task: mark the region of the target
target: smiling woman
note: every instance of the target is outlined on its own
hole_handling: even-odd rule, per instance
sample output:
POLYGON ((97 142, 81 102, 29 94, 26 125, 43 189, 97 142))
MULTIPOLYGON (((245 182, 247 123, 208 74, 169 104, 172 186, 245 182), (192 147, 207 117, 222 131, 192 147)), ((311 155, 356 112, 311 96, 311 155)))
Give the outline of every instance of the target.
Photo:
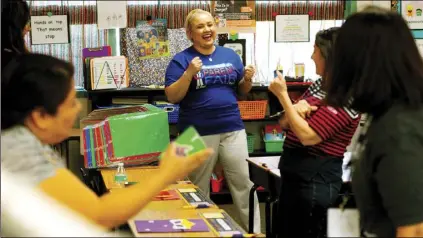
POLYGON ((122 224, 138 212, 159 192, 177 179, 184 177, 210 156, 211 150, 204 150, 187 157, 183 157, 176 155, 174 146, 169 146, 161 158, 159 170, 148 180, 124 189, 118 193, 110 193, 99 198, 78 178, 63 166, 61 158, 52 149, 48 144, 57 144, 69 136, 78 113, 81 107, 75 96, 74 82, 73 78, 74 70, 73 66, 66 62, 50 56, 38 54, 22 54, 11 61, 2 73, 1 88, 2 100, 13 103, 3 104, 1 108, 1 164, 3 169, 9 172, 14 176, 29 178, 33 186, 39 188, 46 194, 97 224, 110 228, 122 224), (66 183, 66 190, 62 185, 66 183))
MULTIPOLYGON (((181 132, 190 126, 195 126, 208 146, 219 152, 210 158, 205 164, 190 175, 191 180, 197 185, 208 195, 210 190, 210 178, 218 157, 225 170, 225 176, 230 188, 235 203, 240 213, 243 224, 247 228, 248 220, 248 205, 249 189, 253 186, 249 180, 247 160, 248 156, 247 139, 237 102, 237 92, 248 93, 252 86, 252 80, 255 70, 253 66, 244 67, 240 58, 233 50, 215 45, 216 33, 216 28, 214 19, 210 13, 196 8, 187 15, 185 25, 187 38, 193 42, 192 46, 175 55, 168 66, 165 78, 166 94, 169 101, 173 103, 180 103, 179 128, 181 132)), ((255 220, 254 232, 260 232, 259 210, 256 197, 255 220)))

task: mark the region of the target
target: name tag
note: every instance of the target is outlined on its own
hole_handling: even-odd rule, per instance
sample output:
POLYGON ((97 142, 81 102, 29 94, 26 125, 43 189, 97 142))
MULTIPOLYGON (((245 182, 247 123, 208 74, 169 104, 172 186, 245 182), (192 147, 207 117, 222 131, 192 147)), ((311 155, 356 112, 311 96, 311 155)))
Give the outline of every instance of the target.
POLYGON ((327 233, 328 237, 360 237, 360 232, 359 213, 357 209, 346 209, 342 210, 337 208, 332 208, 328 210, 327 229, 327 233))

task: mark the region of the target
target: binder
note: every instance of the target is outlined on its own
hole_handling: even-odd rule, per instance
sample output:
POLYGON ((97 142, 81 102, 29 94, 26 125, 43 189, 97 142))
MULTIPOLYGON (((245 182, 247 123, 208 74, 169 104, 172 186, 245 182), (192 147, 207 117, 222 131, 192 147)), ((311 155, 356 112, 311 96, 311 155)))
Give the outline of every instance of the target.
POLYGON ((89 72, 89 61, 87 61, 87 58, 103 57, 107 56, 111 56, 111 47, 109 46, 101 46, 103 47, 91 48, 86 48, 82 49, 83 70, 84 82, 84 88, 87 90, 91 90, 91 86, 89 76, 90 76, 89 72))

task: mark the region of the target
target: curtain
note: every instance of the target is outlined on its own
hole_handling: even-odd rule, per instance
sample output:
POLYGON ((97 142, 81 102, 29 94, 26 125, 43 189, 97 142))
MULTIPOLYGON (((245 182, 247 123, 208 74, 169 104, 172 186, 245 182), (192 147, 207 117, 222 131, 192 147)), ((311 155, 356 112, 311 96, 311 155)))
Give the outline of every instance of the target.
POLYGON ((69 15, 70 44, 31 45, 30 33, 25 38, 26 42, 31 52, 51 55, 70 62, 75 66, 75 73, 74 77, 75 81, 75 86, 83 87, 83 75, 82 48, 97 47, 107 45, 107 30, 98 30, 96 23, 96 8, 95 1, 27 1, 30 7, 32 16, 45 15, 50 12, 54 15, 69 15))
POLYGON ((206 11, 210 11, 210 2, 202 0, 193 0, 189 1, 184 1, 185 3, 174 1, 165 2, 166 4, 158 2, 158 4, 151 4, 147 5, 143 4, 134 4, 128 5, 128 28, 132 28, 136 26, 136 21, 141 20, 146 20, 148 15, 154 18, 163 18, 167 19, 169 29, 176 29, 184 27, 185 16, 192 10, 197 9, 202 9, 206 11))
POLYGON ((357 12, 357 2, 353 0, 346 0, 345 7, 345 19, 347 18, 354 13, 357 12))
POLYGON ((270 21, 274 20, 274 15, 276 14, 280 15, 285 14, 310 14, 310 20, 327 20, 344 19, 344 15, 345 1, 343 0, 310 1, 284 1, 256 1, 256 11, 257 21, 270 21))

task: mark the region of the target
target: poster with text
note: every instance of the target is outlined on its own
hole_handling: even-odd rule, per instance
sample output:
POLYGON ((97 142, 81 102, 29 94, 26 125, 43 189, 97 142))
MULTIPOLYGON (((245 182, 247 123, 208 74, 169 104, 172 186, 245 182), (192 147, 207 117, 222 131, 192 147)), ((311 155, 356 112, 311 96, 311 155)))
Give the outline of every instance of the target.
POLYGON ((137 21, 136 28, 137 39, 137 43, 139 47, 139 59, 143 60, 144 59, 157 58, 162 57, 166 57, 170 56, 169 43, 167 32, 167 19, 156 19, 151 21, 137 21))
POLYGON ((401 13, 403 17, 407 22, 410 29, 415 30, 423 30, 423 13, 422 15, 423 9, 423 1, 401 1, 401 13))
POLYGON ((256 21, 255 20, 255 1, 247 0, 212 0, 212 7, 213 13, 217 27, 218 32, 229 32, 234 29, 237 32, 255 32, 256 21))
POLYGON ((275 42, 310 42, 310 20, 308 14, 304 14, 302 15, 277 15, 275 19, 275 42))
POLYGON ((69 43, 69 34, 68 15, 54 15, 50 16, 31 16, 31 45, 44 44, 58 44, 69 43))

